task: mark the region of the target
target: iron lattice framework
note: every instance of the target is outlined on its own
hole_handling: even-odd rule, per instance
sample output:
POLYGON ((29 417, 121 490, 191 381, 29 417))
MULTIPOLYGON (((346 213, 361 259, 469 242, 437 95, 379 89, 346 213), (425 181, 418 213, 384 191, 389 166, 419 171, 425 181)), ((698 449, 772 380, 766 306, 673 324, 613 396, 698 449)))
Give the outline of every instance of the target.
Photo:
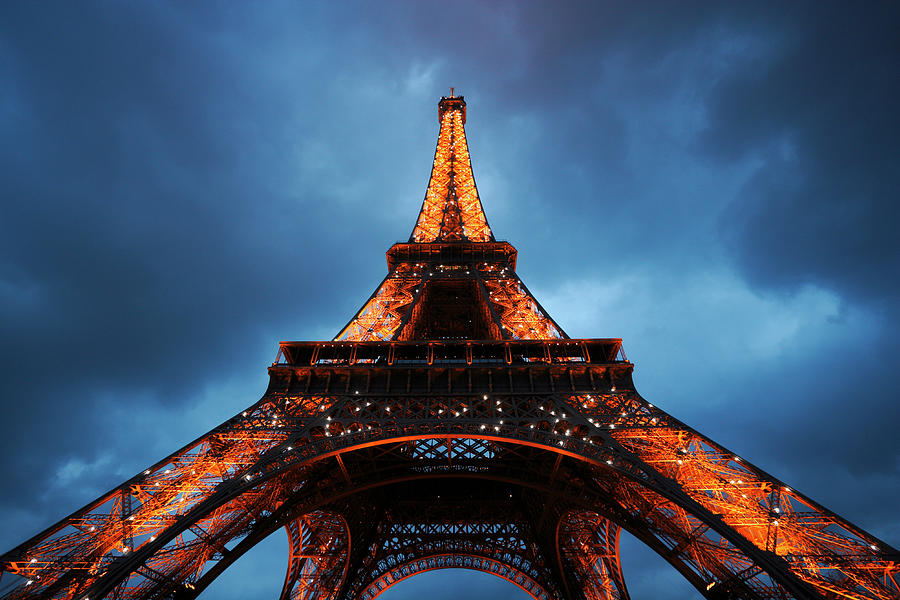
POLYGON ((639 397, 619 339, 570 339, 550 317, 516 275, 516 251, 509 243, 496 241, 484 215, 472 173, 464 129, 465 101, 453 95, 440 100, 438 145, 424 203, 409 242, 394 245, 387 253, 389 274, 350 322, 330 342, 283 342, 271 368, 269 387, 260 401, 1 557, 3 598, 194 598, 248 549, 280 527, 287 531, 291 551, 281 599, 371 599, 398 581, 423 571, 450 567, 474 569, 504 577, 538 599, 628 599, 617 551, 622 528, 663 556, 707 598, 817 598, 886 600, 898 597, 898 552, 639 397))

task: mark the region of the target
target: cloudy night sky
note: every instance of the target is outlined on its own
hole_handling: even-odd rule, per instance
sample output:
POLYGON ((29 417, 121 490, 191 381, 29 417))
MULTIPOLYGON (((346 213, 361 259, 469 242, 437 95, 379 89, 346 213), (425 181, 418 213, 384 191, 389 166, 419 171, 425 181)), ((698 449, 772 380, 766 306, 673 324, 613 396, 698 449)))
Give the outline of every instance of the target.
MULTIPOLYGON (((331 339, 386 275, 384 250, 410 234, 424 195, 437 138, 437 100, 453 86, 468 102, 467 135, 480 195, 494 233, 519 248, 519 276, 571 337, 621 337, 643 397, 895 547, 900 545, 900 397, 900 207, 900 42, 900 5, 893 3, 607 3, 575 4, 519 2, 237 3, 4 2, 0 7, 0 424, 0 553, 7 550, 260 399, 279 340, 331 339)), ((288 541, 280 530, 235 564, 202 598, 275 599, 283 582, 288 541)), ((523 598, 521 590, 487 574, 442 570, 417 576, 392 588, 383 599, 523 598)), ((634 599, 701 597, 663 560, 623 534, 623 567, 634 599)))

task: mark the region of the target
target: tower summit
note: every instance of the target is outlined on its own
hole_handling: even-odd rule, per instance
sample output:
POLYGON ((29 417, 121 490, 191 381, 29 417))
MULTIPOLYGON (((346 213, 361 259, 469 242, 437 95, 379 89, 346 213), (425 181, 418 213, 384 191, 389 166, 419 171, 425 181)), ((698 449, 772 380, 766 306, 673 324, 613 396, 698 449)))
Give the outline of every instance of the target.
POLYGON ((422 208, 409 242, 463 241, 480 242, 494 241, 494 237, 487 222, 474 179, 464 127, 466 119, 466 104, 463 96, 451 96, 440 99, 438 110, 440 127, 432 170, 422 208))
POLYGON ((287 531, 290 556, 280 599, 371 600, 397 582, 424 571, 445 568, 473 568, 508 580, 539 600, 627 600, 628 594, 617 551, 623 528, 663 557, 706 598, 896 600, 900 595, 900 553, 643 399, 634 388, 631 365, 621 351, 621 339, 569 339, 516 275, 516 250, 507 242, 497 242, 487 222, 475 184, 465 134, 466 104, 452 93, 437 105, 440 126, 434 163, 422 207, 409 241, 387 250, 388 276, 332 341, 281 343, 264 397, 188 445, 147 468, 0 557, 2 599, 48 598, 72 600, 194 598, 251 547, 278 529, 287 531))
POLYGON ((394 245, 387 253, 389 274, 368 301, 336 337, 336 341, 484 339, 555 339, 568 337, 536 300, 515 273, 517 251, 509 242, 497 242, 487 222, 474 179, 465 131, 466 105, 463 95, 441 98, 438 107, 440 127, 433 165, 421 210, 408 243, 394 245))

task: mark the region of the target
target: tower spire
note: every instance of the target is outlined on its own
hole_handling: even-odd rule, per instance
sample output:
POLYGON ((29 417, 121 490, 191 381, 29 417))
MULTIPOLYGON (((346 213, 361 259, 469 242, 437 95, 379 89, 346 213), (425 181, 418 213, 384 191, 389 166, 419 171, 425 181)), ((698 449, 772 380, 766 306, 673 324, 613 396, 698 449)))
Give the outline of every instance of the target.
POLYGON ((464 127, 466 119, 466 104, 463 96, 455 96, 451 87, 451 95, 442 97, 438 106, 440 128, 432 170, 422 207, 414 229, 410 237, 410 242, 424 243, 445 241, 449 242, 456 241, 485 242, 494 241, 494 237, 486 219, 474 180, 464 127))
MULTIPOLYGON (((473 216, 457 206, 457 229, 447 228, 446 205, 432 239, 395 244, 387 253, 389 275, 334 341, 282 342, 264 396, 248 408, 0 557, 0 600, 108 600, 193 599, 239 557, 278 528, 288 529, 289 555, 281 600, 371 600, 397 582, 426 570, 463 567, 503 577, 537 600, 629 599, 619 558, 619 535, 623 526, 675 567, 706 598, 823 600, 894 600, 900 598, 900 552, 819 505, 640 397, 619 339, 571 339, 554 323, 515 274, 516 250, 506 241, 492 241, 476 195, 459 193, 464 135, 451 147, 446 203, 476 202, 483 228, 471 226, 473 216)), ((462 133, 463 98, 450 96, 439 104, 442 137, 462 133)))

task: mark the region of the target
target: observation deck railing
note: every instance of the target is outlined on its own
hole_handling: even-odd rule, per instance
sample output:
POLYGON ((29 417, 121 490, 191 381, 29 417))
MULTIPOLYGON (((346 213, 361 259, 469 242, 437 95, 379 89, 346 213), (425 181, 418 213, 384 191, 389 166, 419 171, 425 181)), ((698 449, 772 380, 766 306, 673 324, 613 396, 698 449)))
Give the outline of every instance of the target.
POLYGON ((309 342, 301 341, 281 342, 279 352, 273 367, 360 366, 386 367, 435 366, 527 365, 536 363, 559 364, 597 364, 626 363, 627 359, 622 349, 621 338, 599 339, 529 340, 434 340, 378 342, 309 342))

